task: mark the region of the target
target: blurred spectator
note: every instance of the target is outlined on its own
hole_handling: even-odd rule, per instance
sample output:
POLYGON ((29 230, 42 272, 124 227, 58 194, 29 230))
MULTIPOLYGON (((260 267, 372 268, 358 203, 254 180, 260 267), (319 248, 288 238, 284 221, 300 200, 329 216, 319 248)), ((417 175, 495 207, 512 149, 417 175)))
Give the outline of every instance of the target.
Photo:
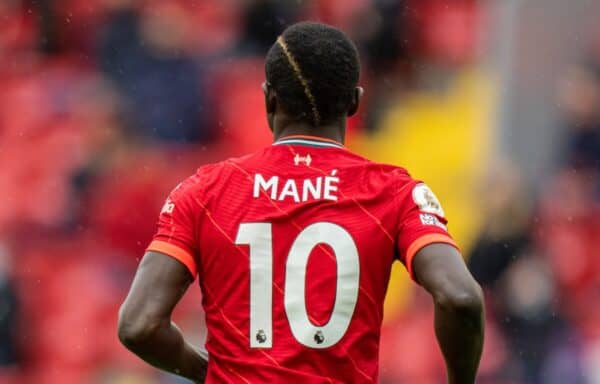
POLYGON ((355 13, 351 33, 353 38, 364 50, 366 61, 363 65, 373 71, 378 71, 386 72, 402 63, 406 58, 409 35, 408 14, 409 10, 406 0, 397 1, 383 0, 378 0, 367 4, 360 11, 355 13))
POLYGON ((567 165, 579 168, 591 168, 600 172, 600 108, 600 63, 591 61, 580 65, 575 65, 568 69, 564 77, 559 83, 558 100, 565 114, 567 133, 566 155, 567 165))
POLYGON ((10 276, 10 257, 8 249, 0 242, 0 374, 3 368, 16 366, 19 362, 17 351, 16 336, 18 335, 17 326, 19 324, 17 316, 18 307, 17 306, 17 294, 10 276))
MULTIPOLYGON (((600 307, 597 300, 600 295, 600 244, 598 240, 600 233, 600 113, 598 109, 600 102, 600 57, 590 56, 587 61, 572 65, 558 83, 557 100, 564 113, 565 135, 562 163, 553 178, 546 184, 541 197, 541 217, 538 238, 546 253, 559 290, 561 308, 567 319, 575 325, 583 344, 580 351, 583 362, 582 370, 590 383, 598 382, 598 346, 600 342, 600 307)), ((564 365, 564 359, 559 361, 564 365)))
POLYGON ((209 130, 210 119, 210 110, 207 105, 206 87, 202 85, 202 72, 200 66, 187 49, 190 23, 191 21, 184 9, 174 2, 164 3, 154 2, 140 11, 131 4, 120 5, 109 16, 109 21, 100 42, 100 56, 101 66, 106 73, 117 85, 131 103, 135 127, 139 136, 163 140, 181 142, 208 141, 213 133, 209 130))
POLYGON ((556 287, 549 267, 543 259, 534 254, 525 254, 510 265, 503 277, 502 286, 496 293, 502 303, 497 313, 502 325, 503 330, 516 354, 511 357, 518 365, 519 376, 527 383, 546 384, 550 379, 556 382, 583 383, 578 343, 573 331, 562 316, 556 298, 556 287), (550 377, 546 377, 551 359, 555 353, 562 353, 564 365, 560 367, 555 366, 550 377))
POLYGON ((5 0, 0 2, 0 58, 0 79, 6 79, 10 80, 10 76, 25 72, 31 68, 31 63, 35 61, 37 53, 35 49, 39 40, 38 27, 33 12, 23 12, 23 4, 18 0, 5 0))
POLYGON ((483 230, 468 259, 470 270, 489 295, 489 311, 498 322, 513 351, 518 352, 510 357, 505 375, 529 383, 548 383, 543 373, 547 361, 559 346, 571 347, 562 351, 570 354, 572 363, 553 373, 558 377, 572 377, 573 383, 579 383, 574 376, 580 371, 576 347, 567 341, 573 335, 561 314, 555 298, 557 288, 549 265, 538 253, 535 240, 532 236, 532 205, 522 178, 516 168, 509 164, 501 163, 493 167, 482 194, 485 222, 483 230))
POLYGON ((35 5, 39 15, 38 19, 40 32, 39 47, 40 51, 48 55, 61 53, 61 45, 58 27, 58 21, 56 18, 56 9, 54 9, 54 2, 50 0, 39 0, 35 5))
POLYGON ((406 88, 407 79, 411 74, 411 68, 408 59, 410 55, 408 51, 409 46, 408 42, 411 37, 409 21, 409 8, 405 0, 399 1, 379 0, 372 2, 368 2, 353 12, 349 33, 357 44, 363 58, 363 68, 366 73, 363 77, 363 84, 368 84, 368 96, 363 100, 367 113, 367 121, 366 128, 370 131, 374 131, 379 125, 379 120, 382 114, 390 108, 391 101, 395 99, 399 90, 406 88))
POLYGON ((563 310, 584 336, 591 339, 600 340, 600 307, 596 304, 600 293, 600 244, 597 240, 600 236, 600 203, 595 196, 597 181, 596 171, 585 170, 563 170, 547 185, 541 197, 538 242, 545 252, 560 290, 560 297, 563 310))
POLYGON ((531 212, 532 208, 530 199, 525 190, 522 178, 518 171, 514 166, 504 163, 499 163, 491 171, 481 192, 482 200, 480 205, 485 211, 483 215, 485 219, 482 230, 468 259, 470 270, 482 286, 492 288, 513 261, 531 246, 530 231, 531 212))
POLYGON ((243 16, 242 27, 242 37, 238 49, 239 53, 261 56, 265 55, 275 39, 285 28, 285 27, 293 22, 293 13, 291 12, 293 7, 283 6, 281 2, 273 0, 252 0, 247 3, 243 16))

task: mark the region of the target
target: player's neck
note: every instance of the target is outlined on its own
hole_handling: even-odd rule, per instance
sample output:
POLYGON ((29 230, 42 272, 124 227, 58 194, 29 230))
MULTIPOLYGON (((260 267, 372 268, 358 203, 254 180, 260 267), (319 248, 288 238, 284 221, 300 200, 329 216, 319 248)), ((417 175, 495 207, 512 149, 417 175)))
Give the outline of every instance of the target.
POLYGON ((274 130, 274 141, 276 141, 286 137, 299 135, 306 136, 312 136, 329 139, 343 144, 345 137, 345 123, 343 127, 338 123, 323 125, 316 127, 303 123, 289 123, 283 128, 274 130))

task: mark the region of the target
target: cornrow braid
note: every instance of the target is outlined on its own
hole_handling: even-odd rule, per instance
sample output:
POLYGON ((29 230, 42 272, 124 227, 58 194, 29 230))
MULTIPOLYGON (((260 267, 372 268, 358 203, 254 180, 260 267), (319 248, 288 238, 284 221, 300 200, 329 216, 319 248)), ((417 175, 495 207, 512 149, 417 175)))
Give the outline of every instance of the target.
POLYGON ((285 55, 297 78, 302 85, 306 96, 311 106, 312 111, 313 115, 314 125, 316 126, 320 125, 321 118, 317 107, 316 100, 305 77, 303 76, 302 71, 298 63, 289 49, 286 43, 284 38, 280 35, 277 39, 277 43, 282 49, 285 55))

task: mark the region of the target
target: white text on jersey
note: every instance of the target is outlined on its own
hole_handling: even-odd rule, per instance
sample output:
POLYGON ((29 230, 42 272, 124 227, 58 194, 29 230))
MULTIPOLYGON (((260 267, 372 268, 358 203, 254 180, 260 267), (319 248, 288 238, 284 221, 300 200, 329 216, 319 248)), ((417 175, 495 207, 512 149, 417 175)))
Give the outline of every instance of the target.
POLYGON ((259 173, 254 175, 253 198, 259 198, 265 194, 273 200, 283 201, 287 199, 291 199, 295 202, 305 202, 311 200, 329 200, 338 201, 338 184, 341 180, 336 176, 337 170, 333 170, 329 176, 320 176, 315 178, 299 180, 291 179, 284 179, 277 176, 272 176, 267 180, 259 173))
POLYGON ((310 154, 308 154, 305 156, 300 156, 297 152, 294 158, 294 159, 295 166, 296 165, 297 167, 300 163, 304 163, 308 166, 310 166, 312 159, 310 154))

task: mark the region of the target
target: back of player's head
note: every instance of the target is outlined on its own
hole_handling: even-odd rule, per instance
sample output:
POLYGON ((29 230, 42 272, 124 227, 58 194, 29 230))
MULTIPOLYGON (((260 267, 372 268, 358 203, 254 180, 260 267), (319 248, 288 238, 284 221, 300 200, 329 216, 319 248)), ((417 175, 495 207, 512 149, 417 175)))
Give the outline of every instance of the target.
POLYGON ((357 49, 351 40, 340 30, 324 24, 313 22, 301 22, 288 27, 270 49, 267 55, 265 68, 267 83, 276 92, 278 105, 290 116, 315 126, 328 123, 346 115, 351 107, 359 77, 360 67, 357 49))

